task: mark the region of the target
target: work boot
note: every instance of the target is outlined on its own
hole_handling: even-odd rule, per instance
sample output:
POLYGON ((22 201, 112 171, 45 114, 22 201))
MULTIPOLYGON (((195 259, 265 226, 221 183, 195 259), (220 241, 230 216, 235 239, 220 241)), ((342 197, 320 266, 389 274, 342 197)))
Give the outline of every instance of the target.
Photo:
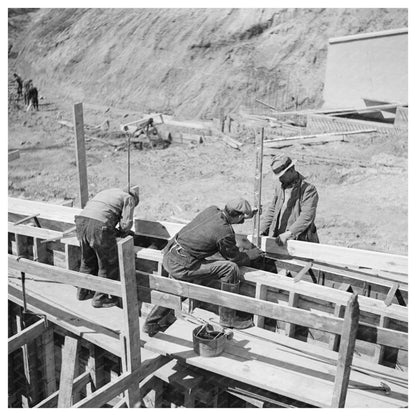
POLYGON ((115 306, 119 306, 118 305, 119 302, 117 297, 110 297, 109 295, 103 294, 102 293, 98 294, 97 293, 93 296, 95 297, 92 299, 92 306, 95 308, 107 308, 115 306))
MULTIPOLYGON (((246 329, 253 326, 253 322, 252 318, 246 319, 237 316, 236 310, 223 306, 219 306, 219 316, 220 320, 219 322, 221 326, 226 327, 238 329, 246 329)), ((224 291, 234 293, 239 293, 239 283, 234 284, 221 282, 221 290, 224 291)))
POLYGON ((172 322, 172 315, 173 311, 169 308, 163 307, 164 306, 155 305, 149 313, 143 326, 142 331, 152 337, 160 331, 165 330, 172 322))
POLYGON ((80 301, 89 299, 93 297, 95 292, 88 289, 82 288, 77 288, 77 299, 80 300, 80 301))

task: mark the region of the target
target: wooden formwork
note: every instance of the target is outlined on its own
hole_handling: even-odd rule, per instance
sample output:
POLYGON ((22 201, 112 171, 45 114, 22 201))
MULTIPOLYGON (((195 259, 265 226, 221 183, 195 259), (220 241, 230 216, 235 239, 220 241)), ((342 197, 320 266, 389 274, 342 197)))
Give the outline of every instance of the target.
MULTIPOLYGON (((327 351, 338 354, 341 334, 339 325, 344 320, 343 315, 351 294, 351 287, 324 287, 305 280, 305 271, 292 278, 281 273, 278 275, 255 269, 244 268, 245 283, 242 288, 242 293, 251 297, 243 300, 241 296, 219 292, 213 289, 177 281, 160 276, 163 272, 161 264, 162 255, 159 249, 146 248, 137 246, 132 249, 135 257, 134 262, 137 275, 137 300, 176 308, 180 316, 180 300, 182 296, 220 305, 233 305, 238 309, 255 314, 258 330, 263 325, 265 316, 283 323, 276 335, 284 336, 284 342, 290 344, 289 339, 298 342, 300 332, 297 328, 308 326, 311 333, 322 332, 326 334, 320 346, 325 344, 327 351), (328 336, 328 326, 324 332, 318 322, 324 322, 337 330, 328 336)), ((47 250, 38 248, 45 246, 38 240, 54 237, 58 231, 69 227, 70 219, 68 223, 56 221, 55 230, 41 229, 31 226, 9 224, 9 252, 28 257, 19 261, 9 255, 9 265, 12 270, 25 270, 28 275, 32 273, 50 276, 49 266, 55 270, 54 265, 76 270, 80 252, 75 238, 67 238, 58 243, 52 242, 46 244, 47 250), (41 259, 52 266, 45 265, 37 269, 33 263, 33 258, 41 259)), ((407 351, 407 308, 394 303, 387 304, 382 300, 359 295, 357 299, 360 306, 359 323, 356 336, 356 348, 361 341, 372 344, 372 359, 368 361, 396 366, 399 354, 393 359, 385 360, 386 350, 407 351), (389 321, 397 323, 386 328, 389 321)), ((144 222, 137 220, 135 229, 138 238, 150 239, 154 247, 162 248, 168 239, 184 225, 162 222, 158 223, 144 222)), ((62 279, 74 286, 79 279, 92 286, 97 278, 63 270, 57 280, 62 279)), ((84 383, 87 377, 80 368, 78 378, 73 372, 73 382, 84 383)), ((114 382, 124 389, 129 387, 128 377, 114 382)), ((12 297, 18 304, 19 290, 12 286, 12 297)), ((93 338, 90 334, 83 333, 81 339, 90 342, 93 338)), ((140 334, 141 345, 146 347, 147 341, 140 334)), ((106 282, 99 282, 106 285, 106 290, 116 290, 106 282)), ((306 339, 310 349, 312 337, 308 335, 306 339)), ((102 399, 98 395, 98 401, 91 400, 92 405, 99 403, 102 399)), ((75 209, 68 213, 68 218, 73 217, 75 209)), ((406 372, 401 372, 402 379, 406 379, 406 372)), ((115 366, 112 373, 116 376, 118 371, 115 366)), ((75 391, 81 397, 84 391, 75 391)), ((355 362, 363 359, 355 356, 355 362)), ((40 214, 39 221, 45 220, 40 214)), ((46 219, 52 224, 53 218, 46 219)), ((19 213, 23 216, 28 213, 19 213)))

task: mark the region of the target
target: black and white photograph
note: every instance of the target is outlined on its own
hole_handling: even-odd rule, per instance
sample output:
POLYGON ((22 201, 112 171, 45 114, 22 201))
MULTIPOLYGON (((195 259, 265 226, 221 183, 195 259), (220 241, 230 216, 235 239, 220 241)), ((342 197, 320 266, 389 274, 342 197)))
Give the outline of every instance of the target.
POLYGON ((7 408, 68 408, 245 409, 250 412, 268 408, 316 409, 343 408, 375 411, 409 408, 409 249, 409 160, 409 30, 410 7, 399 3, 324 7, 291 5, 287 2, 162 3, 62 4, 44 6, 28 1, 7 6, 7 63, 2 64, 8 83, 7 118, 2 119, 8 147, 7 181, 8 255, 7 311, 3 315, 8 334, 7 408))

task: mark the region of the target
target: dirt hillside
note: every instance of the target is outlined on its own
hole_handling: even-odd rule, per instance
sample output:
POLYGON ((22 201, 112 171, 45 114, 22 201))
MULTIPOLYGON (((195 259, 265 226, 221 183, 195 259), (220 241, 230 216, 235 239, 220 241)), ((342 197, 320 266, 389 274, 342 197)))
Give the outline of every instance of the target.
POLYGON ((328 42, 331 37, 403 27, 407 27, 407 9, 41 9, 28 14, 12 12, 9 21, 9 46, 16 57, 16 65, 22 75, 36 78, 39 86, 45 92, 51 89, 68 98, 149 112, 160 111, 188 118, 217 118, 220 107, 231 113, 241 106, 253 106, 256 97, 281 108, 287 107, 294 95, 303 107, 317 107, 321 104, 328 42))
MULTIPOLYGON (((304 106, 319 106, 324 78, 327 37, 407 26, 407 14, 404 10, 362 9, 234 10, 181 10, 65 9, 20 11, 9 12, 9 98, 16 91, 11 75, 15 70, 25 79, 31 78, 39 88, 41 97, 39 111, 26 112, 22 101, 9 100, 8 148, 20 150, 20 158, 8 164, 8 192, 10 196, 47 201, 72 199, 79 205, 73 129, 67 126, 72 122, 73 103, 80 100, 84 103, 89 191, 91 196, 108 187, 125 186, 127 175, 127 152, 117 146, 126 142, 119 124, 141 118, 148 111, 172 112, 179 119, 216 118, 222 106, 226 113, 251 106, 256 97, 281 106, 292 93, 305 98, 304 106)), ((317 218, 320 240, 325 243, 403 254, 407 254, 407 135, 372 135, 351 136, 344 141, 311 146, 293 146, 284 151, 299 160, 297 169, 316 186, 320 196, 317 218), (318 157, 332 157, 336 163, 321 162, 318 157)), ((138 217, 157 220, 171 220, 172 216, 189 220, 208 205, 223 205, 228 199, 240 195, 252 201, 255 163, 253 130, 243 125, 248 121, 241 118, 241 127, 231 134, 244 144, 239 151, 227 146, 214 131, 218 125, 208 120, 203 121, 215 134, 205 137, 204 142, 174 140, 172 146, 162 150, 133 150, 131 181, 140 185, 142 198, 136 213, 138 217)), ((271 157, 264 157, 263 201, 266 206, 272 197, 274 179, 269 167, 271 157)), ((237 231, 252 232, 250 221, 237 231)))

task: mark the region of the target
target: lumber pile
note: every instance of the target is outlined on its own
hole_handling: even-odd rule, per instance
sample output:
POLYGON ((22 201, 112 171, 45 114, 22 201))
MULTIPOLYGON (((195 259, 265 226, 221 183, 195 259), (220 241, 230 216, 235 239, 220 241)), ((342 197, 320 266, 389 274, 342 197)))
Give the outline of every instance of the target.
POLYGON ((270 140, 266 140, 263 146, 277 149, 297 144, 320 144, 333 141, 343 141, 346 136, 361 134, 365 134, 372 133, 378 131, 375 129, 361 129, 361 130, 325 133, 306 135, 288 137, 284 137, 276 139, 270 140))

